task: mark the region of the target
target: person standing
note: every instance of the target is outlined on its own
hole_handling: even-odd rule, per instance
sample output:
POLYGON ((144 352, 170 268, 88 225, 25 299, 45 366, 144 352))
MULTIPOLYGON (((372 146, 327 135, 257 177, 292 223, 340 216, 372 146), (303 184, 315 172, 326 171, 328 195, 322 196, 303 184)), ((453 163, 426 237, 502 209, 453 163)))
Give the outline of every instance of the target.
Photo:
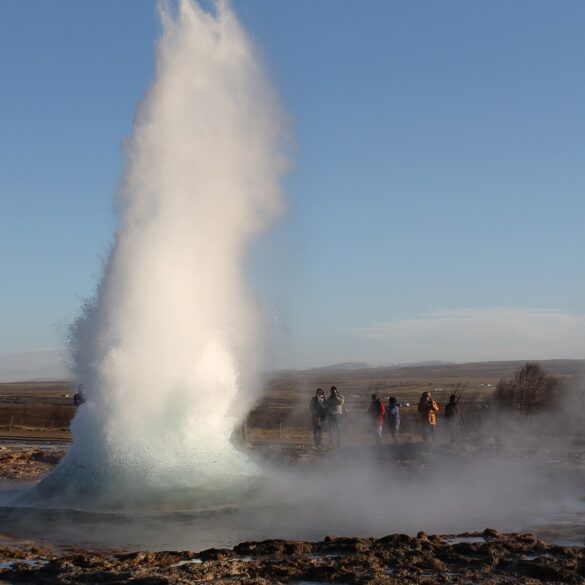
POLYGON ((324 392, 321 388, 318 388, 314 396, 311 398, 310 405, 311 418, 313 430, 314 445, 319 448, 322 444, 322 430, 325 419, 327 415, 327 404, 324 392))
POLYGON ((398 433, 400 426, 400 410, 399 405, 395 397, 390 397, 388 403, 386 414, 386 420, 387 420, 391 435, 395 444, 399 443, 398 442, 398 433))
POLYGON ((461 414, 459 408, 459 399, 455 394, 451 394, 449 402, 445 407, 444 414, 450 433, 451 443, 456 444, 459 440, 459 429, 461 418, 461 414))
POLYGON ((327 411, 329 427, 329 444, 331 445, 340 446, 340 422, 343 415, 343 411, 344 397, 338 393, 336 386, 331 386, 330 394, 327 400, 327 411))
POLYGON ((439 406, 433 399, 429 391, 425 391, 421 396, 417 409, 420 414, 423 427, 423 441, 426 442, 430 441, 435 442, 436 413, 439 411, 439 406))
POLYGON ((371 418, 372 428, 374 439, 376 445, 381 445, 383 441, 382 438, 382 433, 386 409, 385 404, 378 398, 376 394, 372 394, 370 404, 368 408, 368 412, 371 418))
POLYGON ((75 408, 79 408, 85 401, 85 397, 83 393, 83 384, 78 385, 78 391, 74 394, 73 399, 73 401, 75 408))

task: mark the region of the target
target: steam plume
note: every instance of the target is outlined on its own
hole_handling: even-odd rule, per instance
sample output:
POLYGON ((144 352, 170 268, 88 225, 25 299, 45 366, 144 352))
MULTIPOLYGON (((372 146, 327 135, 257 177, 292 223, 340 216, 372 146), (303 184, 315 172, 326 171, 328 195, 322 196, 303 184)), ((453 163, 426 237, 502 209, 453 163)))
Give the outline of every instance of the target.
POLYGON ((230 445, 231 432, 257 396, 256 376, 261 358, 258 309, 245 280, 244 261, 251 238, 270 224, 282 207, 278 180, 286 165, 281 149, 283 135, 279 111, 254 49, 227 2, 218 2, 210 14, 192 0, 180 0, 176 8, 165 2, 160 5, 163 33, 156 52, 156 78, 140 107, 127 148, 127 168, 119 197, 119 227, 107 266, 95 296, 72 329, 71 352, 75 379, 83 384, 87 400, 73 421, 74 445, 51 481, 66 476, 73 482, 172 487, 214 484, 254 472, 251 464, 230 445))

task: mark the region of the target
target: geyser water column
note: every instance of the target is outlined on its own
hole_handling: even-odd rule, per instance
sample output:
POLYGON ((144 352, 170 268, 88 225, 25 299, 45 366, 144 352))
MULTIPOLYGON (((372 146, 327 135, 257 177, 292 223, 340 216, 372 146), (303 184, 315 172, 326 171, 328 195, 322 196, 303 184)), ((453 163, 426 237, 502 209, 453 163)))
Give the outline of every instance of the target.
POLYGON ((192 0, 181 0, 176 6, 167 2, 159 5, 164 30, 157 47, 156 78, 139 109, 132 135, 127 144, 127 167, 118 202, 119 229, 98 290, 72 328, 71 351, 75 381, 83 384, 87 401, 79 409, 72 426, 74 441, 68 456, 40 488, 49 491, 52 486, 107 490, 160 488, 225 486, 254 471, 252 465, 229 442, 232 432, 257 396, 256 378, 262 356, 259 310, 245 280, 244 261, 251 238, 270 224, 282 206, 279 178, 287 163, 282 153, 283 136, 279 109, 253 47, 227 2, 218 2, 210 14, 192 0))

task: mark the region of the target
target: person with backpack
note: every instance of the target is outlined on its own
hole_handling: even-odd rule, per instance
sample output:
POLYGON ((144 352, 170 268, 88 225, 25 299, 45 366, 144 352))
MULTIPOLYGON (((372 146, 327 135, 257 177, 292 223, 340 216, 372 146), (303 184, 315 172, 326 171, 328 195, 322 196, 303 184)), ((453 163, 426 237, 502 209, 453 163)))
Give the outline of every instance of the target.
POLYGON ((311 398, 310 405, 311 418, 313 430, 314 444, 317 447, 321 447, 322 443, 322 429, 327 413, 327 404, 324 392, 321 388, 318 388, 314 396, 311 398))
POLYGON ((374 435, 375 445, 381 445, 383 441, 382 436, 383 425, 386 412, 386 405, 378 398, 376 394, 372 394, 370 404, 368 408, 368 412, 371 418, 373 435, 374 435))
POLYGON ((330 394, 326 401, 327 405, 327 414, 329 426, 329 444, 332 446, 339 446, 341 441, 340 436, 340 422, 343 415, 343 411, 344 397, 338 393, 337 387, 331 386, 330 394))
POLYGON ((423 427, 423 441, 426 442, 430 441, 435 442, 436 413, 439 411, 439 406, 433 399, 429 391, 427 391, 422 393, 417 410, 421 416, 421 420, 423 427))
POLYGON ((400 410, 399 405, 395 397, 390 397, 388 403, 386 411, 386 418, 394 443, 398 444, 398 433, 400 425, 400 410))
POLYGON ((459 399, 455 394, 451 394, 449 402, 445 407, 444 414, 450 433, 451 443, 456 444, 459 440, 459 429, 461 418, 461 414, 459 408, 459 399))

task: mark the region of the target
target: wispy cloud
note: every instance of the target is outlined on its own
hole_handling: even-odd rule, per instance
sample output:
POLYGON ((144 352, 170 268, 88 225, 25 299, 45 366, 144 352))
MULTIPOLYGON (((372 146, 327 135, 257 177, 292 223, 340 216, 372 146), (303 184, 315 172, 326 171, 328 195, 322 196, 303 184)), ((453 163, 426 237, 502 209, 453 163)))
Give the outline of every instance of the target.
POLYGON ((490 308, 486 309, 471 309, 439 310, 413 318, 375 324, 370 326, 349 330, 352 334, 368 340, 370 344, 384 350, 392 360, 405 361, 428 359, 443 359, 455 361, 510 359, 579 358, 585 357, 585 314, 556 310, 518 309, 510 308, 490 308))
POLYGON ((15 352, 6 352, 0 353, 0 382, 44 380, 50 379, 53 380, 65 379, 69 377, 62 351, 50 349, 51 350, 39 350, 15 352))

